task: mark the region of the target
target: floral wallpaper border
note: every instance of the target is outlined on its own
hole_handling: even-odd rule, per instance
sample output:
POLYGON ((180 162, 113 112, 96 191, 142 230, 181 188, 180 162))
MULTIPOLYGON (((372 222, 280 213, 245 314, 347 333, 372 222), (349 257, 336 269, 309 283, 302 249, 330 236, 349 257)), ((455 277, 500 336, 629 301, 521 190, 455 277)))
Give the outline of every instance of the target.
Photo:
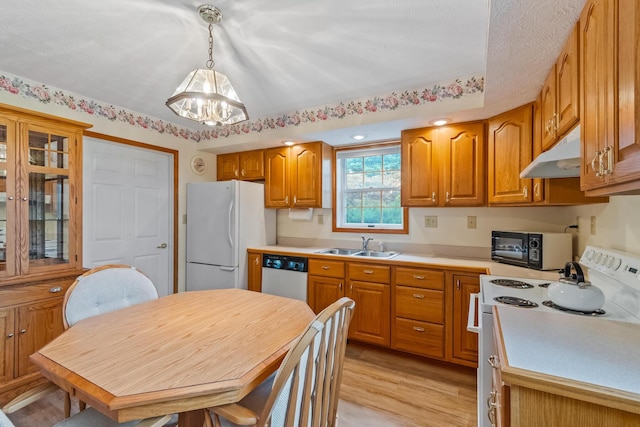
POLYGON ((44 104, 52 104, 65 107, 72 110, 118 122, 197 142, 283 128, 324 121, 344 119, 348 116, 370 114, 426 104, 451 99, 459 99, 469 95, 484 92, 484 77, 476 76, 464 79, 457 79, 417 90, 409 90, 398 93, 392 92, 385 95, 311 108, 273 117, 262 118, 241 123, 197 131, 181 127, 165 121, 85 98, 15 76, 0 74, 0 90, 26 98, 32 98, 44 104))

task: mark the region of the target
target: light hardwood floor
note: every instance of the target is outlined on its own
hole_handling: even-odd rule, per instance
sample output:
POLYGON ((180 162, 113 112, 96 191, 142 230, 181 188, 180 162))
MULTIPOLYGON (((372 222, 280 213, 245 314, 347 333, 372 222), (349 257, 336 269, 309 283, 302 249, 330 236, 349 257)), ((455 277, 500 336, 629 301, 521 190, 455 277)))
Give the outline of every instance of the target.
MULTIPOLYGON (((362 427, 366 426, 397 427, 476 427, 476 382, 474 369, 459 367, 365 345, 349 343, 344 367, 339 408, 339 427, 362 427)), ((12 421, 19 427, 46 427, 51 426, 63 419, 62 392, 51 395, 11 415, 12 421)), ((72 414, 78 410, 74 404, 72 414)))

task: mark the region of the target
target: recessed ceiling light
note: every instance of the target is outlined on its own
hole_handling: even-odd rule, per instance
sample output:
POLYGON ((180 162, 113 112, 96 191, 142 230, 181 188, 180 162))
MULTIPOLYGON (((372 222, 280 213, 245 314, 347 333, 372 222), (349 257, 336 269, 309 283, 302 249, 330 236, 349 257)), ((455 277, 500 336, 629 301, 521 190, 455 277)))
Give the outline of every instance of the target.
POLYGON ((360 134, 355 134, 357 135, 352 135, 352 138, 355 140, 362 140, 366 138, 367 136, 368 135, 360 134))
POLYGON ((295 144, 295 142, 293 141, 284 141, 282 142, 284 145, 291 146, 295 144))
POLYGON ((437 126, 441 126, 447 124, 449 121, 449 119, 444 119, 438 119, 433 121, 432 123, 437 126))

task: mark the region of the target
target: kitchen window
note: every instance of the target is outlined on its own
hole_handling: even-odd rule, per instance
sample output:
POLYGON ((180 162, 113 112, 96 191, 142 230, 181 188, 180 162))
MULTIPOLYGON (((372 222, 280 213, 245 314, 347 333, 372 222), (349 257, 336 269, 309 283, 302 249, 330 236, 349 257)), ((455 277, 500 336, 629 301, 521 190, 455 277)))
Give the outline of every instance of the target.
POLYGON ((334 217, 334 231, 363 231, 385 233, 408 233, 408 225, 406 208, 401 207, 400 191, 401 187, 401 150, 399 142, 372 147, 362 147, 347 149, 336 149, 336 170, 335 175, 336 189, 334 217))

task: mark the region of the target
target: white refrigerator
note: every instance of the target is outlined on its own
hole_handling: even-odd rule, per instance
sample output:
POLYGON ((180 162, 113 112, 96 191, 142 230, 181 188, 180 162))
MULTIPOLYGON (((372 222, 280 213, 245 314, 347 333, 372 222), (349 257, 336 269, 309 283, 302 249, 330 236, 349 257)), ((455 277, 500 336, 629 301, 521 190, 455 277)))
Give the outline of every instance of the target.
POLYGON ((247 248, 276 244, 276 209, 264 209, 264 184, 232 180, 226 181, 187 184, 186 291, 228 288, 238 288, 247 289, 247 248))

